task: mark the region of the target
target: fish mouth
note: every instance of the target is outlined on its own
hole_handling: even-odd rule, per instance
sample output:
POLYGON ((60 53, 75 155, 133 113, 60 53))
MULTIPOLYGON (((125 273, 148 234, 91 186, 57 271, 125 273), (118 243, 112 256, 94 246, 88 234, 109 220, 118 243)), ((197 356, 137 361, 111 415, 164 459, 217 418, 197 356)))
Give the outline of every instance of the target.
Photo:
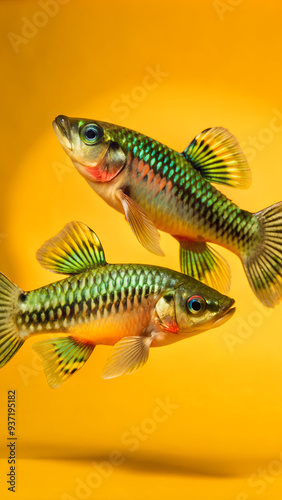
POLYGON ((213 326, 218 326, 223 324, 227 321, 232 317, 236 310, 236 307, 233 306, 235 302, 235 300, 233 299, 229 299, 231 303, 230 303, 228 307, 220 317, 214 321, 213 326))
POLYGON ((55 133, 63 147, 67 149, 68 150, 72 151, 71 133, 71 129, 70 122, 67 116, 63 115, 58 115, 52 123, 55 133))

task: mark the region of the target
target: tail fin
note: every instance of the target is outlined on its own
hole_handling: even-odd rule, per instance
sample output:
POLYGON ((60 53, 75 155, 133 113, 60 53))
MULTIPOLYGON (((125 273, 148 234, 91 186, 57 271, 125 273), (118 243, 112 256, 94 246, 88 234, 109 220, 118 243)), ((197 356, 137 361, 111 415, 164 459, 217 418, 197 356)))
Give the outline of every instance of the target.
POLYGON ((18 298, 22 291, 6 277, 0 273, 0 368, 4 366, 14 355, 23 344, 24 340, 20 338, 19 332, 17 326, 15 325, 13 317, 18 298))
POLYGON ((279 303, 282 298, 282 202, 279 202, 261 211, 254 214, 259 223, 261 234, 261 238, 255 250, 249 255, 241 259, 250 284, 254 292, 258 298, 265 306, 272 307, 279 303))

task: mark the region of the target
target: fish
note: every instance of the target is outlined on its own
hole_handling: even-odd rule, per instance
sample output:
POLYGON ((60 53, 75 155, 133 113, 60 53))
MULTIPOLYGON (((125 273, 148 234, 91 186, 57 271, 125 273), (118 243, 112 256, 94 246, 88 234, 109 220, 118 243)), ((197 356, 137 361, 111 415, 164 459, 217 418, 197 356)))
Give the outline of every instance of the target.
POLYGON ((164 346, 185 339, 223 324, 234 314, 235 310, 233 299, 182 273, 161 267, 137 264, 108 264, 100 241, 94 231, 82 222, 73 221, 69 223, 56 235, 45 242, 37 252, 37 259, 44 268, 68 277, 31 291, 25 292, 0 273, 0 367, 4 366, 16 353, 27 339, 37 334, 48 334, 48 338, 35 343, 32 347, 42 360, 47 381, 52 389, 58 387, 84 365, 97 345, 114 346, 102 374, 104 380, 135 372, 147 362, 150 347, 164 346))
POLYGON ((226 248, 240 258, 251 288, 259 300, 267 307, 273 307, 281 301, 282 295, 282 201, 253 214, 239 207, 212 184, 221 184, 244 189, 250 186, 251 176, 247 161, 236 139, 227 129, 216 127, 206 129, 196 136, 182 152, 178 152, 147 136, 124 127, 96 120, 76 118, 59 115, 53 122, 53 127, 61 145, 79 172, 99 196, 110 206, 124 215, 137 239, 146 249, 158 255, 164 255, 159 243, 159 230, 170 234, 180 243, 180 268, 182 272, 224 293, 228 292, 230 285, 230 270, 227 262, 210 244, 215 244, 226 248))

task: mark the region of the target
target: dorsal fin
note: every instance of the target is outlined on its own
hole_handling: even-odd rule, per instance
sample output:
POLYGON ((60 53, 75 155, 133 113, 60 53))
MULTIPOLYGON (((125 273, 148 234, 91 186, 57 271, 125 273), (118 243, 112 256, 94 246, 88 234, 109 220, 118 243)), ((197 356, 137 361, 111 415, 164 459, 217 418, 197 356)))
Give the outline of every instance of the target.
POLYGON ((80 222, 73 221, 65 226, 57 235, 46 241, 38 251, 36 255, 39 262, 43 267, 54 272, 64 274, 77 274, 87 269, 91 269, 106 265, 104 252, 101 244, 96 234, 87 226, 80 222))
POLYGON ((250 170, 245 157, 236 139, 228 130, 221 127, 214 127, 205 130, 196 136, 184 151, 183 154, 186 158, 201 174, 206 180, 214 183, 225 184, 233 187, 245 189, 250 186, 251 177, 250 170))

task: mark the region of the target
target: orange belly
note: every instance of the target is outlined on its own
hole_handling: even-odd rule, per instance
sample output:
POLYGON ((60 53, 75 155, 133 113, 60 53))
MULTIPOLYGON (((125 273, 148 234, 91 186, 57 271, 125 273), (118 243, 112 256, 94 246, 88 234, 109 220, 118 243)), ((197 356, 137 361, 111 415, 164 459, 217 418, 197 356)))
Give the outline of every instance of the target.
POLYGON ((127 311, 122 314, 110 314, 106 317, 101 318, 97 317, 94 321, 90 321, 86 323, 73 326, 68 331, 75 336, 75 337, 97 345, 113 345, 124 337, 131 336, 141 336, 146 334, 152 319, 152 312, 151 308, 141 308, 138 310, 127 311))

